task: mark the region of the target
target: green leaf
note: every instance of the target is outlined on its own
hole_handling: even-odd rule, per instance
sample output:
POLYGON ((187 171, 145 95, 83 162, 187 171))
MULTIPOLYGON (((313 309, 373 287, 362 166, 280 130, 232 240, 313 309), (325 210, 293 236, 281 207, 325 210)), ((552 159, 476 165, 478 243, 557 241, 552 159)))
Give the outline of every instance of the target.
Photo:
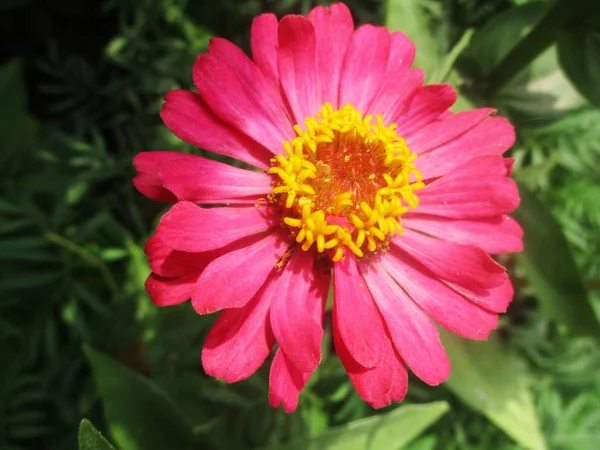
POLYGON ((80 425, 78 438, 79 444, 79 450, 116 450, 109 442, 93 425, 89 420, 83 419, 80 425))
POLYGON ((426 14, 422 7, 421 3, 414 0, 387 0, 386 18, 385 22, 390 31, 401 31, 407 35, 415 44, 417 49, 414 65, 423 69, 426 76, 432 76, 439 68, 441 64, 441 56, 437 44, 430 31, 426 14))
POLYGON ((561 65, 571 81, 584 96, 595 106, 600 106, 600 87, 597 82, 600 78, 600 12, 582 16, 571 23, 559 34, 558 43, 558 51, 561 65))
POLYGON ((545 313, 557 322, 566 326, 575 334, 600 337, 600 326, 589 301, 577 267, 568 244, 559 225, 551 214, 528 189, 520 184, 521 205, 514 214, 524 230, 524 251, 520 256, 527 273, 528 278, 545 313))
POLYGON ((91 366, 102 401, 109 430, 114 440, 122 450, 135 450, 192 449, 194 445, 194 437, 190 420, 179 410, 171 398, 151 380, 85 345, 84 351, 91 366))
POLYGON ((483 342, 463 339, 442 329, 442 339, 452 365, 452 373, 445 386, 472 408, 480 412, 525 448, 532 450, 544 450, 546 446, 540 428, 529 386, 529 380, 524 362, 516 355, 503 348, 497 340, 491 339, 483 342))
POLYGON ((29 141, 32 137, 35 130, 35 123, 32 118, 28 115, 26 108, 26 91, 22 76, 21 63, 17 60, 13 60, 8 63, 0 67, 0 146, 5 148, 11 150, 29 141))
MULTIPOLYGON (((503 111, 509 113, 515 121, 528 126, 537 125, 543 122, 557 119, 586 105, 585 100, 576 90, 563 73, 558 62, 556 46, 551 46, 531 62, 526 69, 521 71, 497 92, 494 103, 503 111)), ((482 29, 475 33, 470 45, 462 54, 459 65, 467 75, 479 80, 487 78, 492 70, 498 66, 509 52, 519 43, 542 18, 547 9, 545 3, 535 2, 523 6, 509 9, 490 20, 482 29)))
POLYGON ((403 448, 429 426, 440 418, 448 409, 448 404, 444 402, 434 402, 427 404, 402 406, 389 412, 353 422, 346 425, 334 428, 313 438, 294 442, 289 445, 282 447, 286 450, 364 450, 368 449, 379 450, 397 450, 403 448))

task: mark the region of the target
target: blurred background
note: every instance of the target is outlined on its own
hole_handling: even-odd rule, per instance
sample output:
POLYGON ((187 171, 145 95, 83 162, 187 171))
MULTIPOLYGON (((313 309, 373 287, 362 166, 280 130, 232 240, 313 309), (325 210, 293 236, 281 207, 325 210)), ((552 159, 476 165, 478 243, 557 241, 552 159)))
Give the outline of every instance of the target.
POLYGON ((411 378, 406 401, 376 412, 359 400, 334 353, 327 354, 302 394, 298 410, 290 415, 268 407, 268 367, 247 380, 229 386, 204 375, 199 361, 203 339, 215 318, 197 316, 189 304, 162 309, 152 305, 142 286, 149 271, 143 248, 166 206, 146 199, 132 188, 132 159, 139 151, 165 149, 200 152, 172 136, 158 116, 164 94, 174 88, 192 89, 191 67, 212 36, 223 36, 248 50, 251 20, 262 12, 306 14, 313 6, 332 2, 304 0, 0 0, 0 366, 0 449, 75 449, 81 420, 80 448, 121 450, 294 448, 301 449, 595 449, 600 448, 600 326, 600 109, 600 17, 598 0, 539 1, 510 0, 347 0, 357 24, 375 23, 406 32, 417 44, 416 66, 424 68, 430 82, 452 82, 462 95, 454 110, 493 105, 517 126, 518 140, 510 155, 517 158, 515 176, 521 187, 522 205, 515 215, 526 231, 524 254, 501 256, 516 286, 515 299, 490 342, 469 342, 443 334, 453 367, 452 379, 435 389, 411 378))

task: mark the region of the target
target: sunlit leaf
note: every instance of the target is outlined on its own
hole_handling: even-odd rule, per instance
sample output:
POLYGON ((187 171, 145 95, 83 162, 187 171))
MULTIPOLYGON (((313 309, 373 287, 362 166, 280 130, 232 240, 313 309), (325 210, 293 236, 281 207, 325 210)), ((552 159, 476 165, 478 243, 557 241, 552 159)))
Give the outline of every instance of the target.
POLYGON ((401 31, 407 35, 415 44, 418 49, 415 58, 414 66, 422 68, 427 76, 431 76, 439 69, 441 62, 441 56, 435 40, 430 33, 426 16, 421 3, 413 0, 387 0, 386 21, 386 26, 392 31, 401 31))
POLYGON ((544 450, 546 446, 541 432, 530 389, 530 382, 524 362, 516 355, 503 348, 497 340, 491 338, 487 341, 466 340, 448 332, 442 331, 443 341, 451 362, 452 368, 451 376, 445 385, 464 402, 484 415, 521 445, 529 450, 544 450))
POLYGON ((446 402, 435 402, 427 404, 402 406, 387 413, 356 421, 330 430, 313 438, 295 442, 282 448, 286 450, 395 450, 403 448, 429 426, 440 418, 449 409, 446 402))
POLYGON ((600 336, 600 326, 591 306, 569 247, 559 225, 549 211, 524 186, 520 186, 521 204, 515 215, 525 232, 524 239, 524 251, 520 256, 527 273, 528 280, 533 288, 544 312, 557 322, 568 327, 573 334, 583 335, 600 336))
POLYGON ((85 419, 80 424, 78 437, 79 445, 79 450, 113 450, 115 449, 110 443, 93 425, 89 420, 85 419))

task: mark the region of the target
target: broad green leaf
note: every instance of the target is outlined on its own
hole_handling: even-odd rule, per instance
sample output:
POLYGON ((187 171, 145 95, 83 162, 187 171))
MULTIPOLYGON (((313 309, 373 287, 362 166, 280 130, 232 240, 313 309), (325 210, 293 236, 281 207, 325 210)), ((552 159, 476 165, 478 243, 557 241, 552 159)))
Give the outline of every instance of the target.
POLYGON ((84 351, 91 366, 102 401, 109 430, 112 437, 121 450, 137 450, 192 449, 194 445, 194 437, 190 420, 177 407, 171 398, 151 380, 111 359, 103 354, 85 346, 84 351))
POLYGON ((521 205, 515 213, 515 216, 525 231, 524 238, 524 251, 520 256, 527 273, 528 279, 534 290, 544 312, 557 322, 568 327, 574 334, 600 337, 600 328, 599 323, 590 304, 577 267, 568 244, 559 225, 551 214, 527 188, 520 184, 521 205))
POLYGON ((116 450, 109 442, 93 425, 89 420, 83 419, 80 425, 78 437, 79 445, 79 450, 116 450))
POLYGON ((431 76, 440 68, 442 61, 441 55, 435 40, 432 36, 427 22, 427 18, 420 2, 413 0, 387 0, 386 25, 391 31, 401 31, 407 35, 415 44, 417 49, 414 65, 423 69, 426 76, 431 76))
POLYGON ((443 330, 442 339, 452 365, 451 377, 444 385, 472 408, 482 413, 490 420, 521 445, 529 450, 544 450, 546 446, 540 428, 529 386, 529 379, 524 362, 516 355, 503 348, 497 340, 491 338, 487 341, 476 341, 463 339, 443 330))
MULTIPOLYGON (((585 102, 563 73, 558 62, 556 46, 551 46, 498 92, 495 104, 502 110, 510 113, 512 117, 523 125, 531 126, 559 118, 570 112, 585 106, 585 102)), ((475 33, 470 45, 462 54, 459 65, 466 74, 476 79, 485 79, 489 74, 544 15, 547 6, 539 1, 510 9, 491 19, 482 29, 475 33)))
POLYGON ((330 430, 313 438, 294 442, 282 448, 286 450, 395 450, 403 448, 429 426, 440 418, 448 409, 448 404, 444 402, 435 402, 427 404, 402 406, 387 413, 378 415, 350 423, 330 430))
POLYGON ((600 12, 597 11, 589 15, 585 15, 567 26, 559 35, 558 42, 558 51, 561 65, 571 81, 586 98, 596 106, 600 106, 600 12))

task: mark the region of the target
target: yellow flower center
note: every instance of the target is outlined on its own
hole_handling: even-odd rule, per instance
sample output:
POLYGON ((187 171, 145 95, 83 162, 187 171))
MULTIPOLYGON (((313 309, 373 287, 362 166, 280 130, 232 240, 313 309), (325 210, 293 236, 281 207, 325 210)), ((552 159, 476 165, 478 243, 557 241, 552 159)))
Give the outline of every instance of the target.
POLYGON ((423 187, 420 173, 413 164, 417 154, 410 152, 404 139, 395 132, 396 124, 384 126, 381 114, 374 117, 369 114, 364 116, 349 103, 336 111, 330 103, 326 103, 317 115, 305 120, 305 131, 298 125, 293 126, 298 137, 283 143, 285 152, 272 159, 269 172, 275 176, 270 201, 281 205, 284 213, 283 221, 290 229, 303 250, 314 248, 320 253, 328 252, 334 261, 340 261, 346 248, 361 258, 365 251, 374 252, 386 248, 392 235, 402 233, 401 216, 419 203, 414 191, 423 187))

